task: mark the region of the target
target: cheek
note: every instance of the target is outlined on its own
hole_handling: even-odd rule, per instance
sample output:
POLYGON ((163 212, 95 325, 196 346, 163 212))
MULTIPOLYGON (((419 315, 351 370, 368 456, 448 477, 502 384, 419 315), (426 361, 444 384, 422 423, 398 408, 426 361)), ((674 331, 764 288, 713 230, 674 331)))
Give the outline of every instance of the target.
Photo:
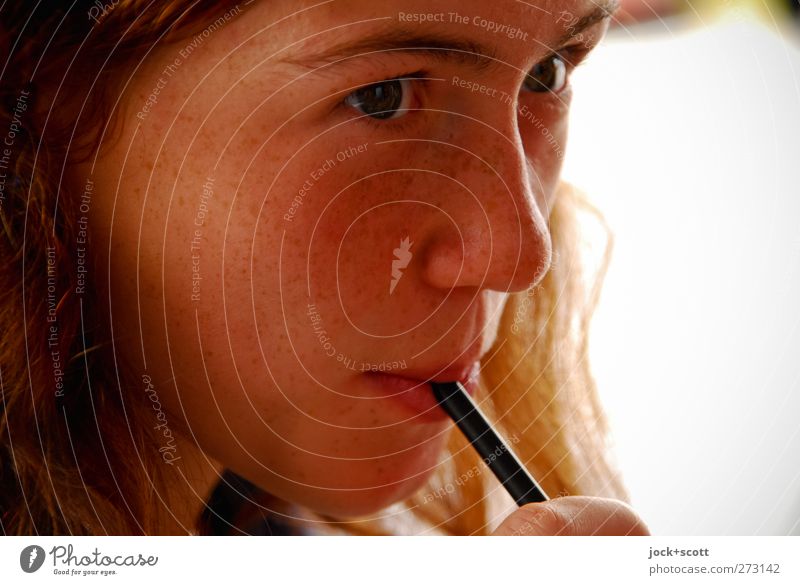
MULTIPOLYGON (((302 391, 315 386, 315 379, 340 391, 341 378, 376 356, 391 356, 389 352, 367 344, 397 333, 401 316, 388 309, 392 249, 404 231, 397 218, 403 216, 409 228, 422 212, 417 206, 396 202, 406 190, 409 181, 399 175, 388 181, 383 173, 387 167, 402 166, 400 160, 389 161, 379 146, 352 133, 309 140, 308 129, 296 128, 274 139, 262 152, 246 152, 248 140, 242 141, 242 151, 232 158, 246 157, 254 161, 238 188, 223 242, 225 251, 225 291, 229 315, 224 325, 236 333, 234 355, 250 357, 244 363, 268 361, 269 369, 247 366, 265 378, 274 380, 295 404, 287 406, 327 420, 330 412, 340 413, 338 422, 361 426, 376 425, 375 415, 362 406, 344 414, 342 397, 321 387, 319 392, 302 391), (386 241, 386 250, 377 249, 386 241)), ((275 391, 275 400, 282 401, 281 392, 275 391)))

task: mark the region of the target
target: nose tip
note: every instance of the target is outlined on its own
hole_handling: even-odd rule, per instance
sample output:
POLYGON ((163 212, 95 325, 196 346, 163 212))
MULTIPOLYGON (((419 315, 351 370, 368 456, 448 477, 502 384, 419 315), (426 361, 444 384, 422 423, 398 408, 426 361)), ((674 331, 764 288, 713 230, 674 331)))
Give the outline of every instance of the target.
POLYGON ((548 271, 552 260, 552 244, 549 230, 544 219, 535 204, 530 200, 521 202, 526 205, 496 205, 477 214, 466 209, 446 225, 439 226, 440 233, 433 236, 426 253, 423 275, 428 284, 437 288, 474 287, 507 292, 518 292, 538 283, 548 271))

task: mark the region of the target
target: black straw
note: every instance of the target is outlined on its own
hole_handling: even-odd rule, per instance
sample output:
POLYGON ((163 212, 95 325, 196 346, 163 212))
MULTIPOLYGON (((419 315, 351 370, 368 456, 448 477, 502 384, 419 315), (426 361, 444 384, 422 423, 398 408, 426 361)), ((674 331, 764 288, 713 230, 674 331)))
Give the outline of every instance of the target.
POLYGON ((491 427, 483 414, 460 382, 431 383, 434 395, 443 409, 453 420, 500 482, 519 506, 529 503, 543 502, 549 498, 505 442, 491 427))

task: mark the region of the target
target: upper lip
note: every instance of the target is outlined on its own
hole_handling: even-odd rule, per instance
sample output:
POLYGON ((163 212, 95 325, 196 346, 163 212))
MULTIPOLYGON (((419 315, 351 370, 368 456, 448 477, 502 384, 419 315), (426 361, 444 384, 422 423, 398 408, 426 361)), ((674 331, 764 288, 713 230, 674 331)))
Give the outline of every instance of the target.
POLYGON ((392 374, 402 377, 427 382, 443 382, 458 381, 464 383, 474 374, 479 365, 479 360, 477 358, 469 360, 462 360, 452 365, 423 370, 403 370, 392 374))

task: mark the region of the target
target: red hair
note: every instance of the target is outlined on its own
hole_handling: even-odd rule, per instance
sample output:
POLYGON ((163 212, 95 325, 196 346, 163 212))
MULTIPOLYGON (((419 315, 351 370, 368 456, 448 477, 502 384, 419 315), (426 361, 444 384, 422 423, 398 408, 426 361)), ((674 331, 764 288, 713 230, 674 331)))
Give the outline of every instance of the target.
MULTIPOLYGON (((97 3, 79 2, 66 7, 56 2, 39 2, 33 7, 4 3, 0 12, 0 53, 8 55, 0 74, 0 141, 14 134, 0 150, 0 278, 0 526, 5 534, 162 534, 170 524, 170 492, 153 429, 144 417, 150 405, 137 380, 113 351, 107 318, 100 308, 100 283, 87 282, 82 293, 75 292, 84 280, 75 251, 85 226, 79 222, 84 185, 71 185, 62 179, 68 166, 87 159, 115 132, 112 110, 120 83, 153 45, 190 32, 192 26, 225 12, 228 3, 213 2, 118 0, 100 10, 97 3)), ((528 292, 511 296, 500 331, 512 331, 483 369, 483 396, 499 415, 499 423, 518 436, 518 452, 549 493, 589 494, 625 497, 625 492, 605 453, 605 426, 586 358, 587 323, 599 288, 586 301, 574 260, 577 256, 576 232, 571 229, 573 213, 582 199, 566 188, 558 195, 550 220, 557 262, 541 283, 532 302, 528 292)), ((482 533, 487 531, 487 490, 497 487, 485 474, 460 486, 455 495, 439 487, 482 464, 458 433, 451 433, 450 458, 431 481, 431 492, 448 494, 431 502, 419 496, 408 501, 416 516, 451 533, 482 533)), ((348 522, 347 531, 379 530, 348 522)))

